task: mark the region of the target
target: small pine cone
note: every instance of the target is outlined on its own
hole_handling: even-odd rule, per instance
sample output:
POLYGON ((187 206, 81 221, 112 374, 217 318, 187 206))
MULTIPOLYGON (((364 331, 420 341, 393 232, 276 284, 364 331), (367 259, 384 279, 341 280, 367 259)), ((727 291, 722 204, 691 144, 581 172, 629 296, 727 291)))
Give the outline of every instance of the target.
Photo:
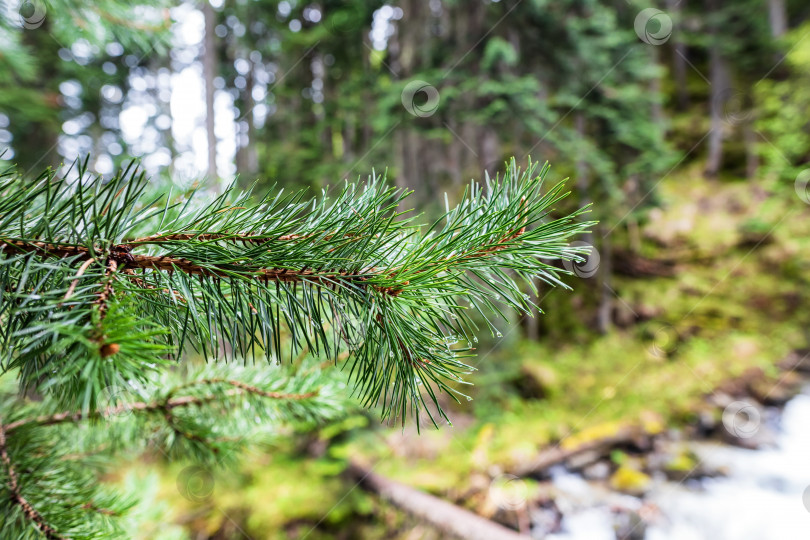
POLYGON ((100 355, 104 358, 111 356, 119 352, 120 346, 116 343, 106 343, 101 346, 100 351, 100 355))

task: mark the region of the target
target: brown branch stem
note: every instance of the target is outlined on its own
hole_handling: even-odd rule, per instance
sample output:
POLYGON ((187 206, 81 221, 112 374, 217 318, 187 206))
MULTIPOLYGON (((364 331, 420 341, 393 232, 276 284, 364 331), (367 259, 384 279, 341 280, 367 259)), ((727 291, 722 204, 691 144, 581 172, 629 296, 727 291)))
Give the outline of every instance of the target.
POLYGON ((7 451, 6 440, 7 429, 0 420, 0 459, 6 469, 8 480, 6 486, 9 491, 10 498, 13 502, 21 507, 26 518, 33 522, 48 540, 68 540, 59 535, 55 529, 48 524, 44 518, 30 503, 20 492, 18 477, 7 451))
POLYGON ((79 269, 74 279, 71 283, 63 299, 63 302, 68 300, 72 295, 77 285, 80 278, 89 267, 95 260, 94 258, 90 258, 83 263, 79 269))
MULTIPOLYGON (((30 425, 44 426, 113 416, 131 411, 146 412, 165 411, 180 407, 199 405, 220 399, 222 395, 209 394, 202 396, 183 396, 163 401, 125 403, 102 411, 91 411, 86 414, 80 411, 69 411, 18 420, 0 427, 6 434, 22 427, 30 425)), ((242 382, 224 379, 207 379, 194 384, 224 384, 235 387, 225 393, 226 398, 248 393, 274 399, 281 399, 302 400, 317 396, 317 391, 301 394, 295 394, 265 391, 242 382)))
MULTIPOLYGON (((199 275, 207 277, 231 277, 235 274, 252 275, 258 280, 280 282, 301 282, 305 281, 321 285, 330 285, 335 279, 364 282, 375 270, 370 268, 368 272, 352 273, 341 271, 318 271, 310 269, 294 270, 283 268, 230 268, 202 265, 183 258, 172 257, 167 255, 154 255, 132 254, 126 244, 112 247, 110 259, 131 269, 147 269, 166 272, 181 271, 190 275, 199 275)), ((42 256, 91 258, 89 249, 84 246, 61 245, 42 242, 26 242, 0 239, 0 249, 19 252, 35 252, 42 256)), ((383 294, 397 295, 398 291, 392 287, 374 287, 383 294)))
MULTIPOLYGON (((134 246, 155 243, 190 240, 212 241, 230 239, 245 242, 268 242, 273 240, 269 238, 242 234, 202 233, 180 233, 165 235, 155 235, 132 240, 112 247, 109 261, 122 265, 127 269, 138 269, 169 272, 180 271, 190 275, 198 275, 208 277, 230 277, 235 273, 253 275, 259 280, 279 282, 308 282, 326 286, 336 279, 365 282, 371 274, 375 274, 376 268, 370 268, 367 272, 353 273, 338 271, 317 271, 312 269, 292 270, 284 268, 226 268, 199 264, 184 258, 173 257, 168 255, 155 255, 133 254, 131 251, 134 246)), ((73 256, 91 259, 90 250, 84 246, 63 245, 50 243, 0 239, 0 251, 36 252, 41 255, 63 258, 73 256)), ((461 257, 468 260, 482 257, 504 249, 525 231, 525 226, 510 235, 506 235, 491 245, 483 246, 461 257)), ((409 285, 407 281, 396 286, 374 287, 379 293, 397 297, 402 291, 402 287, 409 285)), ((316 236, 317 235, 288 235, 279 237, 274 240, 286 240, 304 239, 316 236)), ((397 275, 395 271, 388 276, 397 275)))

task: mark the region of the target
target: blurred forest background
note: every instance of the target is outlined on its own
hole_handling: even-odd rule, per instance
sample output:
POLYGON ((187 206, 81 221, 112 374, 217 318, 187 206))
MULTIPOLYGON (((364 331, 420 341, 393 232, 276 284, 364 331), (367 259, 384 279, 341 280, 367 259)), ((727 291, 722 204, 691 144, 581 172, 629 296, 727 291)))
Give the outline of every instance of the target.
MULTIPOLYGON (((195 494, 175 483, 185 464, 164 464, 156 455, 125 463, 109 481, 135 483, 154 500, 133 517, 140 538, 433 538, 441 534, 355 486, 342 472, 350 459, 374 465, 374 470, 527 533, 545 534, 536 513, 553 505, 543 475, 526 468, 544 447, 576 445, 633 427, 648 433, 699 425, 712 432, 721 420, 716 388, 742 383, 745 395, 766 404, 795 372, 783 370, 785 357, 808 346, 808 215, 810 167, 810 6, 805 0, 663 0, 655 5, 634 0, 214 0, 143 3, 106 0, 51 0, 47 2, 4 2, 0 30, 0 138, 2 167, 15 163, 32 175, 89 154, 91 168, 103 176, 135 157, 155 182, 217 190, 227 182, 322 189, 385 170, 390 181, 413 190, 412 204, 428 217, 457 200, 469 179, 498 174, 507 159, 550 161, 552 181, 570 177, 571 207, 591 203, 599 226, 584 240, 595 250, 567 281, 575 291, 541 291, 537 301, 546 313, 504 326, 502 336, 481 336, 473 402, 451 405, 455 426, 421 433, 382 426, 373 411, 351 410, 342 422, 284 439, 245 458, 234 472, 205 471, 195 494), (518 471, 521 505, 493 502, 493 480, 518 471)), ((651 466, 611 453, 606 480, 616 491, 643 493, 651 466)), ((673 468, 689 472, 698 466, 690 455, 675 455, 673 468)))

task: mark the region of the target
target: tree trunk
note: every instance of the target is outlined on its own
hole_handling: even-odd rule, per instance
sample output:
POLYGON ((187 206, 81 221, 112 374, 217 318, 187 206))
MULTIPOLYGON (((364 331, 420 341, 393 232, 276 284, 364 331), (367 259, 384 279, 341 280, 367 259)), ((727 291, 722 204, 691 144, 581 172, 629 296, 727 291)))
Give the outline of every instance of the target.
MULTIPOLYGON (((661 80, 660 76, 655 76, 649 80, 649 90, 653 100, 651 110, 651 116, 655 124, 659 126, 662 126, 661 131, 663 131, 664 114, 663 110, 661 97, 663 94, 661 87, 661 80)), ((658 47, 649 47, 650 60, 651 64, 657 66, 660 62, 659 58, 658 47)))
POLYGON ((208 145, 208 161, 207 174, 211 180, 217 178, 216 155, 216 146, 214 100, 215 89, 214 84, 217 63, 215 37, 215 14, 209 0, 203 0, 202 7, 204 18, 204 26, 203 71, 205 91, 206 113, 205 121, 208 145))
MULTIPOLYGON (((588 166, 587 162, 582 157, 581 151, 575 163, 576 184, 580 199, 580 205, 584 206, 591 203, 590 193, 590 180, 588 166)), ((574 122, 577 136, 580 141, 586 140, 587 129, 584 114, 579 111, 575 113, 574 122)), ((590 231, 582 235, 583 241, 593 246, 594 242, 593 234, 590 231)))
MULTIPOLYGON (((539 318, 541 315, 539 309, 536 307, 531 307, 531 316, 525 316, 524 319, 526 338, 533 341, 539 340, 540 332, 540 323, 539 318)), ((543 284, 539 279, 535 279, 534 282, 538 290, 538 292, 533 301, 539 305, 543 290, 543 284)))
POLYGON ((498 134, 496 130, 489 126, 484 126, 480 137, 479 148, 479 168, 482 169, 487 167, 496 162, 500 157, 498 139, 498 134))
MULTIPOLYGON (((688 53, 686 45, 681 38, 680 33, 676 31, 671 37, 673 56, 673 72, 676 89, 677 101, 677 107, 681 112, 689 107, 689 101, 687 83, 687 63, 688 53)), ((682 11, 686 4, 686 0, 667 0, 667 8, 674 19, 679 20, 682 11)))
POLYGON ((366 490, 377 494, 399 508, 433 526, 444 534, 468 540, 529 540, 527 537, 460 507, 411 487, 381 476, 356 463, 350 463, 346 472, 366 490))
POLYGON ((768 0, 769 21, 770 23, 771 33, 774 38, 780 38, 787 32, 787 14, 785 2, 784 0, 768 0))
MULTIPOLYGON (((22 43, 36 53, 37 65, 37 76, 34 81, 28 82, 25 86, 28 92, 41 98, 50 109, 47 114, 27 122, 15 123, 13 115, 9 130, 12 134, 12 143, 15 153, 13 160, 24 170, 35 176, 48 167, 58 167, 60 159, 57 148, 61 127, 60 115, 63 105, 59 85, 61 81, 58 65, 61 61, 58 54, 60 44, 52 37, 50 20, 46 18, 38 29, 27 29, 22 32, 22 43)), ((68 156, 72 160, 77 156, 68 156)), ((25 106, 21 102, 17 106, 25 106)))
MULTIPOLYGON (((730 90, 730 82, 727 65, 720 49, 718 30, 713 23, 709 28, 710 38, 710 81, 711 85, 710 100, 710 109, 711 123, 708 141, 708 153, 705 172, 706 176, 713 177, 717 175, 722 165, 724 133, 724 110, 725 102, 730 90)), ((706 0, 707 11, 711 14, 716 13, 715 0, 706 0)))
POLYGON ((243 109, 242 113, 244 124, 246 129, 240 128, 237 132, 237 170, 240 174, 251 175, 256 173, 258 169, 258 161, 256 147, 256 132, 253 111, 255 104, 252 92, 254 84, 254 65, 251 60, 249 70, 245 77, 246 79, 246 84, 245 88, 242 92, 242 99, 243 109), (246 134, 246 138, 241 136, 246 134))
POLYGON ((598 331, 603 334, 608 333, 612 325, 612 320, 613 302, 614 294, 612 288, 612 266, 611 262, 612 252, 612 247, 610 234, 606 233, 602 238, 601 247, 599 271, 600 287, 600 301, 597 316, 597 323, 598 331))
POLYGON ((759 157, 757 147, 757 140, 756 133, 753 126, 753 120, 747 120, 743 126, 744 132, 744 141, 746 156, 746 177, 750 180, 756 177, 759 167, 759 157))

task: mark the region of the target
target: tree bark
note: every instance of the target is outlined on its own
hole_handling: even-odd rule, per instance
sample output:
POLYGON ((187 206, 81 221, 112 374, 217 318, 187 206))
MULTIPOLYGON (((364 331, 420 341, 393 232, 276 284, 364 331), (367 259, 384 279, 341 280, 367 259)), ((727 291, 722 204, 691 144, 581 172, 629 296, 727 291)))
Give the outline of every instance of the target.
POLYGON ((217 63, 215 37, 215 14, 209 0, 202 0, 202 10, 204 17, 203 71, 205 91, 206 113, 205 121, 208 145, 208 159, 207 173, 210 179, 217 178, 216 155, 216 146, 214 100, 215 89, 214 84, 217 63))
MULTIPOLYGON (((727 65, 720 48, 718 28, 713 24, 709 26, 710 40, 710 81, 711 85, 710 100, 710 110, 711 122, 708 140, 708 153, 705 171, 706 176, 713 177, 717 175, 722 165, 724 134, 724 111, 725 101, 730 89, 730 80, 727 65)), ((717 12, 715 0, 705 0, 708 13, 713 14, 717 12)))
POLYGON ((61 81, 59 67, 60 60, 58 53, 61 45, 52 37, 50 20, 46 18, 38 29, 27 29, 22 32, 22 42, 36 53, 37 67, 37 79, 24 85, 29 93, 41 98, 50 110, 44 116, 25 122, 15 122, 13 118, 8 129, 13 133, 12 146, 15 152, 13 160, 22 168, 35 176, 48 167, 59 167, 60 156, 57 149, 61 126, 60 114, 64 106, 59 88, 61 81))
MULTIPOLYGON (((673 56, 673 73, 675 82, 677 99, 677 108, 682 111, 688 108, 689 104, 689 100, 687 84, 687 63, 688 53, 686 45, 681 38, 680 33, 676 31, 671 37, 673 56)), ((686 0, 667 0, 667 8, 674 19, 679 20, 682 11, 686 4, 686 0)))
MULTIPOLYGON (((575 162, 576 184, 580 199, 580 206, 585 206, 591 203, 590 190, 590 180, 588 164, 582 156, 583 152, 580 153, 575 162)), ((578 140, 583 141, 587 139, 587 131, 586 120, 583 113, 579 111, 575 113, 574 122, 578 140)), ((594 242, 593 234, 590 231, 582 235, 583 241, 593 246, 594 242)))
POLYGON ((607 333, 610 329, 612 325, 613 298, 614 294, 612 288, 612 266, 611 262, 612 254, 612 247, 610 234, 606 233, 602 238, 601 247, 599 271, 600 287, 600 300, 597 317, 597 323, 598 331, 603 334, 607 333))
POLYGON ((757 139, 753 124, 753 120, 747 120, 743 128, 744 130, 744 141, 746 156, 746 177, 750 180, 756 177, 759 167, 759 157, 757 145, 757 139))
POLYGON ((785 2, 784 0, 768 0, 769 21, 770 23, 771 33, 774 38, 780 38, 787 32, 787 14, 785 2))
POLYGON ((240 174, 251 175, 256 173, 258 169, 258 161, 256 147, 256 132, 253 111, 255 104, 252 93, 254 84, 254 74, 255 70, 253 62, 251 61, 249 70, 245 77, 246 81, 245 89, 241 92, 243 109, 242 114, 245 128, 241 128, 237 130, 237 154, 236 158, 237 166, 237 170, 240 174), (246 142, 242 136, 246 134, 246 142))
MULTIPOLYGON (((663 126, 664 121, 664 113, 661 99, 662 93, 660 76, 655 76, 649 80, 649 91, 653 97, 653 101, 651 109, 651 115, 654 122, 657 126, 663 126)), ((651 64, 656 66, 660 65, 658 47, 649 47, 650 60, 651 64)), ((662 127, 661 130, 664 131, 662 127)))
POLYGON ((359 464, 352 462, 347 469, 349 476, 365 489, 380 496, 399 508, 419 519, 428 523, 444 534, 468 540, 526 540, 530 538, 455 505, 411 487, 384 477, 359 464))

